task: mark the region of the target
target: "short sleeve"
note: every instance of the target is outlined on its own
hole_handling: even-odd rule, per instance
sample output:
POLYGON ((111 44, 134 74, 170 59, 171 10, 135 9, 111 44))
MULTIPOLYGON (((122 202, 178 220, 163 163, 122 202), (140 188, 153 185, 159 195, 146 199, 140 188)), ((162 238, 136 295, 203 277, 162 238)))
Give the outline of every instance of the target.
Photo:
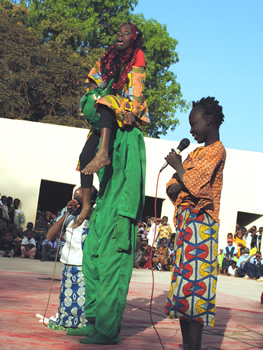
POLYGON ((145 58, 143 51, 140 49, 137 54, 135 64, 134 62, 134 66, 139 67, 146 67, 145 58))

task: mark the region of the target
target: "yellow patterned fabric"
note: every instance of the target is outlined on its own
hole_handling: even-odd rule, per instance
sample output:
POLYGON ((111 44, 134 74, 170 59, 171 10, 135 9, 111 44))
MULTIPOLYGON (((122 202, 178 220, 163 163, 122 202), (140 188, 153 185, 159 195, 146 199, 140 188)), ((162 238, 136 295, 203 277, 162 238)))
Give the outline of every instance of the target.
POLYGON ((173 263, 171 284, 165 309, 166 314, 172 318, 179 318, 183 320, 187 320, 205 325, 213 326, 215 319, 215 304, 217 277, 217 260, 218 238, 218 230, 219 226, 210 215, 192 206, 184 207, 180 206, 178 210, 178 222, 175 249, 175 254, 173 263))
MULTIPOLYGON (((138 126, 142 125, 147 125, 149 121, 148 109, 144 95, 144 87, 146 75, 145 72, 145 67, 139 67, 133 66, 132 71, 128 73, 128 81, 125 85, 123 89, 117 91, 116 95, 107 95, 101 98, 96 102, 95 106, 104 105, 113 110, 115 114, 116 118, 118 124, 121 128, 128 124, 127 119, 127 113, 132 112, 136 117, 136 121, 138 126)), ((88 76, 88 79, 93 79, 98 85, 101 81, 100 62, 97 62, 94 68, 93 67, 88 76)))

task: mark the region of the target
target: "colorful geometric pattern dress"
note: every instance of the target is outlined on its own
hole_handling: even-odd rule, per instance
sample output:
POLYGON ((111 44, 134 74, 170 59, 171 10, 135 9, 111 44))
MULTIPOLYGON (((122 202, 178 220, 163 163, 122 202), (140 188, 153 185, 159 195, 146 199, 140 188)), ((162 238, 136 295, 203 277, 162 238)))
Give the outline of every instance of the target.
POLYGON ((208 325, 214 326, 215 304, 215 298, 217 278, 217 266, 218 230, 219 225, 213 220, 209 214, 195 209, 191 206, 189 207, 180 207, 178 213, 178 224, 176 245, 175 250, 176 254, 174 258, 172 278, 170 290, 166 307, 166 312, 171 317, 186 319, 208 325))
MULTIPOLYGON (((223 171, 226 155, 222 142, 218 141, 211 145, 206 147, 200 147, 189 154, 183 165, 185 172, 183 177, 183 181, 185 188, 178 196, 175 201, 172 201, 175 206, 174 224, 177 229, 175 244, 175 252, 172 271, 172 277, 170 291, 168 295, 165 311, 168 316, 172 318, 177 317, 182 319, 201 323, 201 324, 213 326, 215 318, 215 301, 217 277, 217 259, 220 199, 223 180, 223 171)), ((179 179, 176 173, 167 184, 167 188, 173 184, 178 184, 179 179)))

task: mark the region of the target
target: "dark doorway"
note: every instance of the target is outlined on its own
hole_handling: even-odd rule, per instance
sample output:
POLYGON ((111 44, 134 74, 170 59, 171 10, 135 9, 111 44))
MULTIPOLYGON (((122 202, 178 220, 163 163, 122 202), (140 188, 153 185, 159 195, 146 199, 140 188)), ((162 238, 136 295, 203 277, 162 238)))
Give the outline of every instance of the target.
POLYGON ((38 211, 44 212, 48 210, 55 214, 63 208, 72 197, 73 189, 76 186, 73 184, 69 184, 51 181, 45 180, 41 180, 38 204, 38 211))
POLYGON ((253 222, 263 216, 261 215, 252 213, 242 212, 238 212, 237 215, 237 223, 240 227, 244 227, 252 224, 253 222))
MULTIPOLYGON (((145 220, 146 215, 147 216, 155 217, 155 198, 153 197, 146 196, 145 199, 145 203, 143 212, 142 216, 145 220)), ((162 209, 162 205, 164 200, 165 199, 157 198, 157 206, 156 204, 157 210, 157 218, 160 218, 162 209)))

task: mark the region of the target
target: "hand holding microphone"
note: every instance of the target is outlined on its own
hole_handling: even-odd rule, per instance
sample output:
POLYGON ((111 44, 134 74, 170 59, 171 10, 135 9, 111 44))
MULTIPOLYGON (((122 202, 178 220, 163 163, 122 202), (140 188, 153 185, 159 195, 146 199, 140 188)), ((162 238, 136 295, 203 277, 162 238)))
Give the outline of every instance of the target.
POLYGON ((177 154, 175 155, 180 155, 180 153, 190 145, 190 143, 189 139, 185 138, 181 140, 176 150, 172 150, 166 158, 165 156, 166 161, 164 165, 161 167, 160 172, 162 172, 169 164, 173 167, 174 167, 172 163, 174 163, 175 159, 174 158, 176 157, 173 157, 173 153, 177 154))

